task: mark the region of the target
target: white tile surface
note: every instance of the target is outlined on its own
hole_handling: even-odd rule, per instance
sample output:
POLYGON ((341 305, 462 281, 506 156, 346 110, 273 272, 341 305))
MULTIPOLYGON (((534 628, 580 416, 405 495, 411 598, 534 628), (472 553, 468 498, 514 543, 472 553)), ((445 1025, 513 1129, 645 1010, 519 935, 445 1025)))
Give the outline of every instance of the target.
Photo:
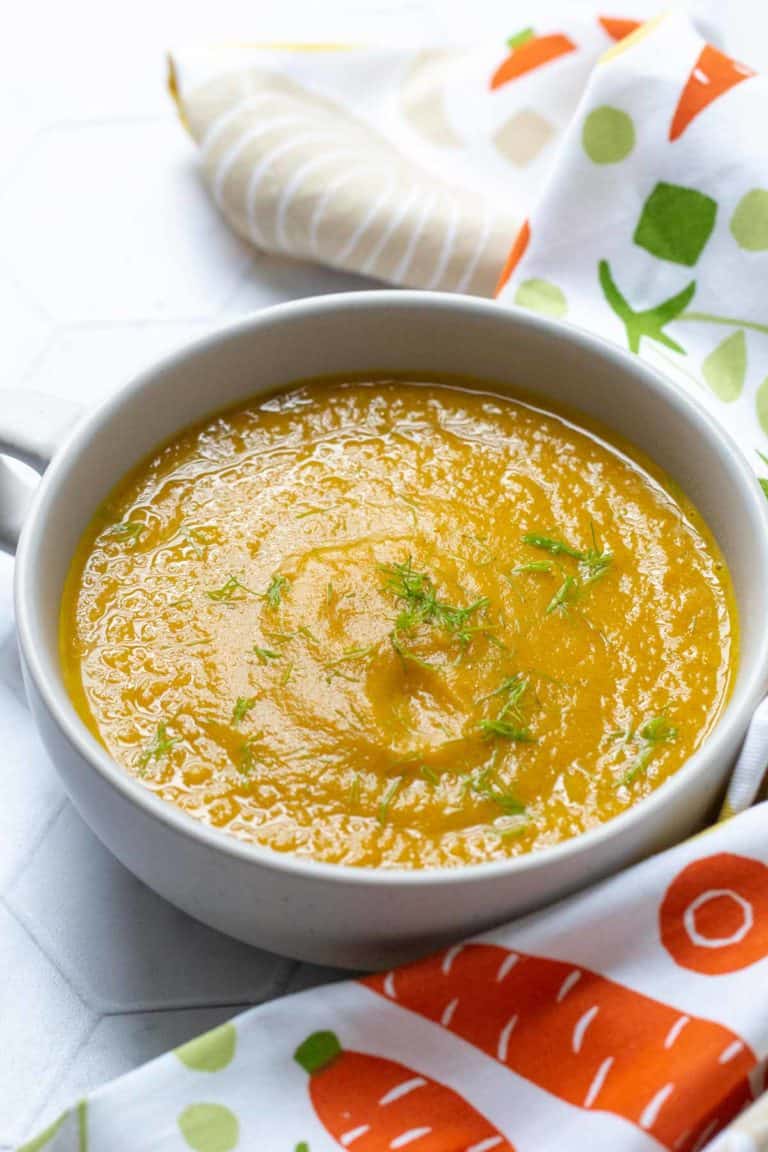
POLYGON ((166 903, 127 872, 95 838, 68 802, 58 813, 27 860, 26 866, 6 893, 6 904, 85 1002, 97 1012, 123 1012, 260 1001, 280 991, 288 979, 292 963, 259 952, 207 928, 166 903))
MULTIPOLYGON (((15 8, 0 47, 0 386, 33 387, 93 404, 158 356, 218 325, 283 299, 365 286, 357 278, 252 254, 226 230, 202 189, 191 148, 163 90, 165 48, 182 40, 229 37, 291 40, 405 38, 411 42, 466 41, 467 33, 505 35, 520 21, 503 0, 476 0, 469 11, 464 0, 297 0, 281 5, 225 0, 211 6, 141 0, 121 7, 95 0, 29 0, 15 8)), ((298 967, 227 940, 189 920, 147 891, 110 858, 74 814, 36 740, 23 699, 12 624, 10 559, 0 556, 0 1051, 0 1149, 21 1140, 74 1097, 220 1022, 243 1004, 339 976, 333 970, 298 967)), ((732 0, 729 44, 748 61, 768 68, 768 6, 755 0, 732 0)), ((560 7, 590 8, 592 0, 569 0, 560 7)))
POLYGON ((33 291, 27 289, 4 268, 0 266, 0 316, 13 316, 13 326, 4 326, 3 337, 0 343, 0 380, 11 382, 23 377, 30 367, 45 351, 53 336, 53 326, 39 304, 33 291))
POLYGON ((67 981, 6 909, 0 905, 0 1020, 2 1024, 2 1076, 0 1080, 0 1143, 8 1144, 23 1137, 25 1129, 46 1100, 62 1068, 67 1065, 94 1024, 96 1017, 78 997, 67 981))
POLYGON ((196 170, 192 145, 175 121, 163 119, 51 125, 37 134, 0 197, 0 248, 14 276, 59 325, 118 323, 165 319, 205 319, 214 317, 234 292, 250 254, 223 224, 210 202, 196 170))

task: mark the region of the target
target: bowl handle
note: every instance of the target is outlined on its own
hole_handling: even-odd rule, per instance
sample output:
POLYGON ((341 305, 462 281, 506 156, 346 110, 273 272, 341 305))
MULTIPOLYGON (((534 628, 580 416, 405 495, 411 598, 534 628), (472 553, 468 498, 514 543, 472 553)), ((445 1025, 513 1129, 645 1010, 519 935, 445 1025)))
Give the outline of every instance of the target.
MULTIPOLYGON (((6 456, 27 465, 39 473, 43 472, 63 438, 80 416, 82 409, 71 401, 30 391, 18 390, 0 390, 0 457, 6 456)), ((21 470, 0 459, 0 550, 14 553, 35 485, 21 470)))

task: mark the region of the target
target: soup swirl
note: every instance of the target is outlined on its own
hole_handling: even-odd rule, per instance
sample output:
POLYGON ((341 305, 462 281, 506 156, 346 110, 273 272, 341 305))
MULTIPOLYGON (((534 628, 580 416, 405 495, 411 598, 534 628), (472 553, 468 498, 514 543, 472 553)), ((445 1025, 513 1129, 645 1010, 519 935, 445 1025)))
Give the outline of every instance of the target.
POLYGON ((120 765, 168 802, 242 839, 327 862, 403 868, 454 866, 518 855, 572 837, 618 814, 664 783, 711 732, 727 700, 737 655, 735 612, 728 574, 712 536, 695 508, 647 458, 594 428, 519 400, 455 382, 317 381, 215 416, 161 448, 124 480, 88 528, 74 559, 62 606, 62 658, 69 689, 83 720, 120 765))

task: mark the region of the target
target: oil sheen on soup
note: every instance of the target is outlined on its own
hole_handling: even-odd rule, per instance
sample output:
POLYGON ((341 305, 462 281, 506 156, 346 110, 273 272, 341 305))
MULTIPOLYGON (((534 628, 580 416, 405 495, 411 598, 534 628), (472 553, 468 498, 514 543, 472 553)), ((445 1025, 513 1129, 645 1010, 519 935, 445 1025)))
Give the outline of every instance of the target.
POLYGON ((68 686, 83 720, 117 762, 159 796, 206 823, 276 850, 349 865, 413 868, 460 865, 514 856, 572 837, 617 815, 663 784, 705 739, 727 701, 737 654, 736 624, 728 574, 713 537, 692 505, 653 464, 631 447, 563 414, 455 381, 317 381, 215 416, 161 448, 122 482, 90 525, 74 558, 62 608, 62 655, 68 686))

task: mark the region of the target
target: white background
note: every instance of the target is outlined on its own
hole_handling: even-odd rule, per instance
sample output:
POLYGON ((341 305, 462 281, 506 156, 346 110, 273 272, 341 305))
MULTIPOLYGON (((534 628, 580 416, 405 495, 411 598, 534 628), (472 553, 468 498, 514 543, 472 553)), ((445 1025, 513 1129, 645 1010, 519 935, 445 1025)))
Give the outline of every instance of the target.
MULTIPOLYGON (((195 155, 164 90, 164 51, 186 42, 239 40, 404 40, 414 45, 506 36, 541 14, 541 6, 515 0, 391 0, 387 3, 344 0, 285 0, 280 5, 232 0, 193 4, 192 0, 140 0, 118 5, 105 0, 30 0, 5 10, 0 39, 0 387, 33 388, 93 404, 167 350, 267 304, 304 295, 364 286, 359 279, 254 254, 230 235, 209 202, 196 171, 195 155)), ((36 740, 25 705, 16 653, 11 600, 12 560, 0 556, 0 1150, 12 1146, 82 1093, 227 1018, 240 1008, 329 975, 239 945, 197 925, 139 885, 97 843, 70 807, 36 740)), ((712 1, 708 6, 725 24, 725 48, 754 66, 768 68, 768 4, 763 0, 712 1)), ((601 12, 633 15, 638 4, 606 1, 601 12)), ((560 10, 590 10, 592 5, 570 0, 560 10)))

